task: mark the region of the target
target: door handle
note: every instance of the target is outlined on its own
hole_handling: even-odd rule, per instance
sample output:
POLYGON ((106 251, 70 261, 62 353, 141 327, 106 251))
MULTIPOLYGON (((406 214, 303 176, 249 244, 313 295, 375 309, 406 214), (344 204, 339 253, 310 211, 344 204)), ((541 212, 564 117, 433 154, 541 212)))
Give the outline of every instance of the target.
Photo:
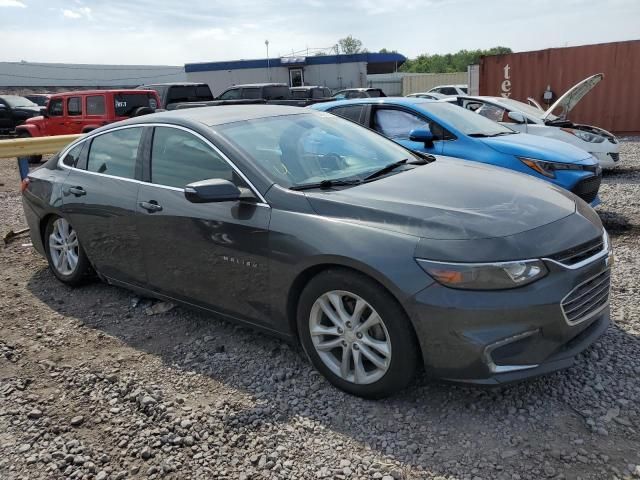
POLYGON ((79 186, 75 186, 77 187, 70 187, 68 190, 68 192, 76 196, 77 197, 81 196, 86 195, 87 192, 81 187, 79 186))
POLYGON ((152 200, 148 202, 143 201, 139 203, 140 207, 141 207, 146 210, 150 213, 158 212, 162 210, 162 206, 159 205, 156 201, 152 200))

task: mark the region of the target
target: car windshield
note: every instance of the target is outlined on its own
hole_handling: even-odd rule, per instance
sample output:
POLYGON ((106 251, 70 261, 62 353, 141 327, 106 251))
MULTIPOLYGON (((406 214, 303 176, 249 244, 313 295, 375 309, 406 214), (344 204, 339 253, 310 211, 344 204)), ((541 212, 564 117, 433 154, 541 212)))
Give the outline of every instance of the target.
MULTIPOLYGON (((508 108, 514 110, 518 110, 523 113, 534 118, 541 119, 544 114, 544 112, 535 107, 525 103, 516 100, 504 98, 498 100, 499 103, 504 105, 508 108)), ((549 115, 548 118, 550 120, 554 120, 558 118, 553 115, 549 115)))
POLYGON ((37 107, 38 105, 24 97, 13 95, 9 95, 1 97, 13 108, 20 107, 37 107))
POLYGON ((377 134, 354 123, 327 113, 306 113, 234 122, 216 128, 222 135, 250 158, 254 164, 274 182, 286 188, 319 182, 349 179, 362 180, 370 174, 384 167, 405 159, 415 160, 414 156, 407 150, 377 134))
POLYGON ((494 136, 518 133, 509 128, 494 122, 482 116, 460 107, 449 103, 433 102, 427 102, 419 104, 422 109, 433 114, 433 120, 437 121, 440 120, 447 123, 462 133, 471 136, 494 136))

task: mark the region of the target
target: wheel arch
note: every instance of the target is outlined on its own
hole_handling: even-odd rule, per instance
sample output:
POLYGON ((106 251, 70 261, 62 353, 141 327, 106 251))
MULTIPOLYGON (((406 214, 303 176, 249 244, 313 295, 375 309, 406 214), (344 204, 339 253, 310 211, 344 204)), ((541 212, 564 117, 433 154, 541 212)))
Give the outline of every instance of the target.
MULTIPOLYGON (((372 281, 389 293, 389 294, 405 314, 417 338, 417 333, 414 326, 408 311, 400 300, 400 296, 398 290, 392 286, 390 281, 381 275, 373 275, 368 268, 357 265, 346 264, 335 261, 311 264, 299 272, 291 284, 287 295, 286 314, 289 330, 299 344, 299 338, 297 324, 297 311, 300 295, 308 283, 314 278, 321 273, 330 270, 343 270, 363 276, 372 281), (376 277, 383 277, 383 281, 376 277)), ((418 348, 421 349, 420 343, 421 342, 417 342, 418 348)), ((422 356, 421 350, 418 352, 422 356)))

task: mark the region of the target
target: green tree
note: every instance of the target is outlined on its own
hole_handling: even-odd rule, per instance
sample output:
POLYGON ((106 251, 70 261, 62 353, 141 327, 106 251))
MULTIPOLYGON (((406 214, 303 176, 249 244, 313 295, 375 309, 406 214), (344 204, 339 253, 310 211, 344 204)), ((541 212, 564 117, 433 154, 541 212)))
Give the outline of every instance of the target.
POLYGON ((346 37, 338 40, 338 46, 340 53, 347 54, 354 54, 359 53, 363 51, 362 44, 361 40, 354 38, 351 34, 346 37))
POLYGON ((474 50, 461 50, 453 54, 438 54, 430 55, 426 53, 420 55, 414 59, 410 59, 405 62, 400 70, 405 72, 420 73, 445 73, 462 72, 466 71, 468 65, 479 63, 480 56, 487 55, 494 55, 512 53, 511 48, 499 46, 484 50, 480 49, 474 50))

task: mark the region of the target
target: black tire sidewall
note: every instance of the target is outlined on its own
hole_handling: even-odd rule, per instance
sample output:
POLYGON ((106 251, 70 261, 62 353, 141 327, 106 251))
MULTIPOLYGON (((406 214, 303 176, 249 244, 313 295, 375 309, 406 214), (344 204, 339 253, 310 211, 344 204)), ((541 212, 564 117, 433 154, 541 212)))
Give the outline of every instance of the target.
POLYGON ((406 314, 393 296, 379 284, 365 276, 345 269, 332 269, 321 273, 312 279, 303 290, 298 303, 297 316, 297 326, 301 344, 307 356, 315 368, 337 387, 356 396, 375 399, 391 395, 406 387, 413 380, 417 368, 419 351, 414 331, 406 314), (390 338, 392 354, 390 367, 382 378, 376 382, 366 385, 358 385, 345 381, 333 373, 323 362, 315 350, 309 331, 309 318, 312 306, 321 295, 331 290, 343 290, 356 294, 368 302, 382 318, 390 338))
POLYGON ((83 249, 78 235, 78 242, 79 246, 78 251, 78 263, 74 272, 69 275, 62 274, 54 267, 49 244, 49 238, 53 230, 53 225, 55 221, 63 217, 54 216, 49 219, 46 227, 43 241, 47 260, 51 271, 58 279, 64 283, 71 285, 79 285, 86 279, 91 267, 88 259, 83 249))

